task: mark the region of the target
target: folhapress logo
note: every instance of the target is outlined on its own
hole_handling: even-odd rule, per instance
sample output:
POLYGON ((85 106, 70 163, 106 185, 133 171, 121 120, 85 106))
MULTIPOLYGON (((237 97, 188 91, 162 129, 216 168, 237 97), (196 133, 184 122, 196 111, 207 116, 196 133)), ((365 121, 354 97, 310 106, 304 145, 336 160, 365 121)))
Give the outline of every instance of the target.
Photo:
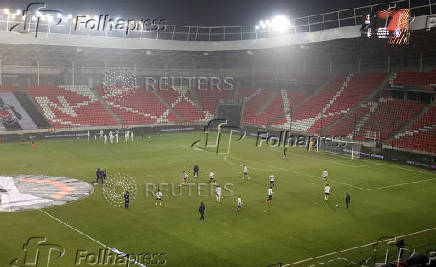
POLYGON ((27 241, 23 246, 23 255, 11 261, 9 265, 11 267, 42 267, 59 266, 59 264, 56 264, 59 259, 64 256, 65 250, 61 245, 47 243, 47 237, 30 237, 27 241))
MULTIPOLYGON (((232 137, 234 133, 239 134, 238 142, 245 138, 246 132, 242 127, 228 125, 228 121, 225 119, 214 119, 209 121, 209 123, 204 127, 205 141, 204 147, 207 148, 212 148, 210 147, 216 148, 216 154, 229 154, 230 152, 232 137), (227 149, 225 152, 220 152, 220 146, 221 142, 222 132, 228 132, 229 134, 227 149), (215 132, 213 131, 217 131, 216 140, 209 140, 209 133, 215 132)), ((191 146, 192 149, 195 146, 200 143, 201 139, 197 139, 191 146)))

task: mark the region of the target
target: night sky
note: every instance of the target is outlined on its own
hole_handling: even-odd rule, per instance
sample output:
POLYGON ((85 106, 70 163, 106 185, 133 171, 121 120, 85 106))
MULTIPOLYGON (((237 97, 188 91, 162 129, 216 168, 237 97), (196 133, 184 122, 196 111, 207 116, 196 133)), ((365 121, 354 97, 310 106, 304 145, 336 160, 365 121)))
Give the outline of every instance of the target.
POLYGON ((12 11, 19 9, 24 9, 27 4, 33 2, 46 2, 47 8, 61 10, 64 14, 83 15, 88 14, 92 15, 107 14, 126 18, 130 16, 136 16, 144 18, 152 18, 156 17, 165 18, 169 24, 180 25, 200 25, 204 26, 217 25, 239 25, 250 26, 254 25, 261 19, 267 19, 276 14, 283 14, 288 15, 292 18, 306 15, 317 14, 340 9, 355 7, 371 4, 385 2, 378 0, 279 0, 193 0, 189 1, 175 0, 121 0, 117 1, 109 0, 71 0, 67 1, 57 0, 42 0, 34 1, 12 0, 2 0, 0 3, 0 8, 8 8, 12 11))

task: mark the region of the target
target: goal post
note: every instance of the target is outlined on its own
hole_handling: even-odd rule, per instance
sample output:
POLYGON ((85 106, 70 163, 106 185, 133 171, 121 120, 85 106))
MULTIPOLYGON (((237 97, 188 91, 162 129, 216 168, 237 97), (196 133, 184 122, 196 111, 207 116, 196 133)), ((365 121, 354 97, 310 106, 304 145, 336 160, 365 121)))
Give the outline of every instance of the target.
POLYGON ((318 142, 316 148, 317 148, 317 152, 322 151, 339 155, 349 156, 352 160, 361 158, 361 150, 362 146, 361 143, 353 141, 341 139, 333 137, 318 137, 318 142))

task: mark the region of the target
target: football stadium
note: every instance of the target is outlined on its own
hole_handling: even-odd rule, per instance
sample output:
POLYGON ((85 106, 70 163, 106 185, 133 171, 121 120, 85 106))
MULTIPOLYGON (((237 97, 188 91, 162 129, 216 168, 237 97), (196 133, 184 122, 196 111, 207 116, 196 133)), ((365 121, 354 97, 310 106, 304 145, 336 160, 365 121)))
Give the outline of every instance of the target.
POLYGON ((296 266, 436 266, 436 0, 356 1, 175 1, 88 1, 50 0, 38 2, 4 0, 0 9, 0 266, 22 267, 125 266, 261 266, 265 267, 296 266))

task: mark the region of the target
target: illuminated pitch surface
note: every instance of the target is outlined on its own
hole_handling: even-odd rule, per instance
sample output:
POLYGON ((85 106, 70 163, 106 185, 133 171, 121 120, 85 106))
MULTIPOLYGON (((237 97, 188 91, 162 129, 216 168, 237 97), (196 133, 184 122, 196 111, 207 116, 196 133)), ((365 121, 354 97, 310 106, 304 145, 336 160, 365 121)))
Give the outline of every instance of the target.
MULTIPOLYGON (((96 181, 95 168, 107 169, 107 173, 124 173, 134 178, 138 186, 137 196, 130 204, 129 210, 109 205, 103 198, 101 185, 96 186, 93 194, 81 200, 42 210, 104 244, 127 253, 167 253, 167 266, 265 266, 276 262, 292 263, 311 258, 315 260, 292 266, 307 266, 323 262, 325 266, 345 266, 350 263, 336 258, 343 258, 358 262, 371 255, 372 247, 359 248, 382 237, 412 233, 435 227, 436 185, 435 173, 416 168, 377 161, 357 160, 321 153, 308 153, 302 149, 292 148, 288 150, 288 161, 282 160, 282 149, 265 147, 255 148, 255 138, 248 137, 240 143, 232 143, 230 156, 216 155, 213 148, 205 152, 201 149, 191 149, 190 145, 196 140, 204 137, 203 132, 153 135, 144 142, 139 135, 135 135, 135 143, 106 145, 74 139, 38 141, 36 147, 14 143, 0 144, 0 173, 44 174, 48 176, 73 177, 88 182, 96 181), (235 197, 224 197, 221 204, 215 203, 215 197, 163 197, 163 207, 155 207, 155 196, 144 196, 144 183, 149 182, 182 183, 182 172, 185 166, 192 182, 192 168, 196 163, 200 168, 200 181, 207 183, 210 169, 214 171, 218 183, 233 182, 235 197), (321 175, 324 168, 328 169, 332 191, 328 203, 323 202, 324 185, 321 175), (270 209, 266 208, 268 177, 271 173, 277 178, 270 209), (206 204, 205 221, 200 223, 198 208, 202 200, 206 204), (239 214, 235 213, 236 198, 240 193, 245 204, 239 214), (345 192, 351 194, 351 206, 348 212, 344 207, 345 192), (248 167, 250 181, 242 182, 244 162, 248 167), (355 246, 360 249, 340 253, 355 246), (339 253, 315 259, 315 258, 333 252, 339 253)), ((23 255, 22 246, 31 236, 45 236, 50 243, 62 245, 66 251, 58 266, 73 266, 78 248, 97 253, 102 246, 40 211, 32 210, 23 212, 0 213, 0 266, 8 266, 11 260, 23 255)), ((413 238, 419 251, 425 252, 436 244, 436 233, 425 232, 413 238)))
POLYGON ((40 175, 15 175, 13 176, 0 176, 0 187, 2 192, 0 192, 0 212, 11 212, 43 208, 62 205, 72 201, 78 200, 87 196, 93 192, 93 188, 90 184, 72 178, 62 177, 52 177, 40 175))

